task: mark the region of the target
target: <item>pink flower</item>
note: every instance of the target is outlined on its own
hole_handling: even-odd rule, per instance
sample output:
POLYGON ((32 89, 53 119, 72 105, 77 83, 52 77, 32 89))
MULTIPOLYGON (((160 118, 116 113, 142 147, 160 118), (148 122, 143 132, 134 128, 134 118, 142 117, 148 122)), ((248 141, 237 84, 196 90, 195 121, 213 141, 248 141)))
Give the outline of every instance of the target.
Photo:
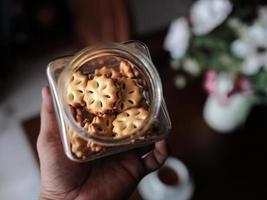
POLYGON ((208 94, 212 94, 216 92, 216 88, 217 76, 218 76, 216 72, 214 71, 216 70, 210 70, 208 71, 207 71, 204 84, 204 87, 208 94))
POLYGON ((245 78, 241 78, 238 82, 238 84, 240 91, 247 92, 252 90, 251 85, 251 83, 249 79, 245 78))
POLYGON ((251 95, 253 94, 250 80, 245 77, 240 76, 236 78, 233 89, 229 92, 228 97, 229 97, 237 93, 243 93, 245 95, 251 95))
POLYGON ((212 95, 217 97, 219 102, 222 104, 220 105, 226 105, 235 94, 252 95, 253 95, 252 89, 251 87, 251 83, 249 79, 243 76, 239 76, 235 77, 225 73, 217 73, 217 72, 213 70, 209 70, 206 74, 204 85, 205 90, 207 91, 208 95, 212 95))

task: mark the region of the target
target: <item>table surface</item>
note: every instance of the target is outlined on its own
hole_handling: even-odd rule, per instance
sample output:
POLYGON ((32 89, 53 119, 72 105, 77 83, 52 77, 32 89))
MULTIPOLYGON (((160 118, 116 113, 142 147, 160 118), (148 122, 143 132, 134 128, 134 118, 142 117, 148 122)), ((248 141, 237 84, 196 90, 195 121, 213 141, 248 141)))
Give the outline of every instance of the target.
MULTIPOLYGON (((195 200, 218 200, 233 199, 237 200, 242 199, 263 199, 267 198, 267 186, 266 181, 267 175, 266 171, 267 167, 267 147, 266 143, 267 139, 267 123, 265 122, 267 118, 267 107, 254 107, 244 127, 230 134, 220 134, 213 131, 203 122, 202 111, 206 96, 202 88, 202 79, 192 81, 185 90, 177 90, 173 83, 174 72, 170 69, 167 55, 162 55, 153 60, 158 69, 163 83, 164 95, 171 119, 173 127, 168 140, 170 147, 171 155, 180 159, 187 165, 191 173, 195 183, 195 192, 193 198, 195 200)), ((35 117, 23 122, 23 126, 34 149, 39 127, 39 117, 35 117)), ((133 200, 141 199, 136 191, 131 198, 133 200)))
POLYGON ((267 177, 267 164, 266 160, 267 156, 267 146, 265 145, 267 137, 267 125, 266 121, 267 117, 267 106, 262 106, 254 107, 251 112, 244 126, 230 134, 220 134, 210 129, 205 123, 203 119, 202 112, 206 97, 206 95, 202 88, 202 80, 200 79, 191 82, 185 90, 177 90, 173 83, 174 73, 168 65, 167 58, 155 59, 155 64, 158 68, 162 79, 164 91, 164 95, 169 111, 173 127, 172 131, 168 140, 171 150, 171 155, 183 160, 188 167, 193 177, 195 184, 195 193, 193 199, 200 200, 205 200, 214 199, 218 200, 233 199, 267 199, 267 185, 265 180, 267 177))

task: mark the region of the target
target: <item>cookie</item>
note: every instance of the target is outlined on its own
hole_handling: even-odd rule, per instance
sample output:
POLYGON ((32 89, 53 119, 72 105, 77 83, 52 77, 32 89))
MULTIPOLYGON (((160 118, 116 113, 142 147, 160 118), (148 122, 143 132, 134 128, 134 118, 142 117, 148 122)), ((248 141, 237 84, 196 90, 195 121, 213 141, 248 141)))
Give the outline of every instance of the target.
POLYGON ((118 99, 117 95, 118 91, 118 90, 113 81, 113 80, 104 76, 95 76, 93 80, 89 80, 85 89, 85 92, 83 100, 86 102, 86 107, 88 111, 94 113, 94 114, 105 113, 113 109, 115 104, 118 99))
POLYGON ((121 80, 120 78, 121 88, 121 98, 117 106, 120 111, 123 111, 130 108, 138 106, 140 102, 142 99, 142 89, 141 87, 137 85, 136 80, 128 78, 122 78, 121 80))
POLYGON ((84 104, 83 100, 85 87, 86 87, 87 79, 88 78, 80 73, 82 72, 74 72, 69 80, 67 88, 67 94, 66 96, 68 104, 72 105, 73 106, 82 105, 84 104))
POLYGON ((125 61, 121 61, 120 64, 119 69, 120 67, 120 73, 124 76, 128 78, 134 78, 138 76, 139 74, 139 73, 135 68, 132 63, 127 62, 125 61))
POLYGON ((114 68, 110 67, 108 67, 104 66, 104 67, 95 70, 95 75, 97 76, 101 76, 103 75, 108 78, 117 79, 121 76, 119 72, 117 72, 114 68))
POLYGON ((67 128, 68 136, 71 146, 71 150, 74 155, 78 158, 83 160, 93 153, 95 153, 99 152, 104 149, 103 147, 99 145, 94 142, 90 141, 86 141, 86 140, 79 136, 75 133, 68 127, 67 128))
POLYGON ((73 136, 74 136, 74 132, 71 130, 69 126, 66 126, 66 130, 68 139, 70 142, 73 136))
POLYGON ((70 141, 71 149, 72 153, 78 158, 80 159, 84 159, 89 155, 93 152, 92 151, 89 147, 88 149, 88 142, 82 138, 77 135, 70 127, 67 127, 67 131, 69 140, 70 141))
POLYGON ((86 123, 90 123, 92 122, 95 115, 94 115, 86 110, 84 107, 74 107, 70 106, 70 109, 73 116, 76 121, 83 127, 85 124, 86 123))
POLYGON ((98 116, 94 117, 92 123, 86 123, 84 128, 86 129, 89 134, 105 136, 114 136, 113 130, 113 126, 112 123, 115 118, 115 115, 109 115, 105 114, 102 116, 98 116))
POLYGON ((101 146, 94 142, 89 142, 87 146, 87 147, 91 149, 92 152, 97 153, 104 150, 105 148, 101 146))
POLYGON ((148 111, 147 111, 143 108, 133 108, 126 110, 123 112, 117 115, 117 116, 113 122, 112 125, 113 123, 114 129, 113 127, 113 132, 116 133, 116 137, 121 137, 125 136, 130 135, 139 130, 144 124, 149 115, 148 111))
POLYGON ((71 144, 71 149, 73 153, 74 153, 76 157, 83 159, 84 159, 93 152, 90 150, 92 149, 88 148, 88 142, 82 138, 76 135, 72 137, 71 144))

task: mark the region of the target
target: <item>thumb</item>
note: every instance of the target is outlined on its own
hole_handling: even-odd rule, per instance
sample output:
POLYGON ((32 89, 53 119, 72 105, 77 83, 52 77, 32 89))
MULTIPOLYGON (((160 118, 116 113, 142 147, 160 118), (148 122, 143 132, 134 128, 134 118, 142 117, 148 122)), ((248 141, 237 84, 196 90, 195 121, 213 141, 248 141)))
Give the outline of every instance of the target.
POLYGON ((53 104, 51 95, 48 86, 45 86, 42 90, 42 99, 41 118, 41 127, 39 137, 38 139, 41 140, 40 142, 46 145, 49 143, 56 143, 60 142, 59 130, 58 128, 57 121, 53 107, 53 104))

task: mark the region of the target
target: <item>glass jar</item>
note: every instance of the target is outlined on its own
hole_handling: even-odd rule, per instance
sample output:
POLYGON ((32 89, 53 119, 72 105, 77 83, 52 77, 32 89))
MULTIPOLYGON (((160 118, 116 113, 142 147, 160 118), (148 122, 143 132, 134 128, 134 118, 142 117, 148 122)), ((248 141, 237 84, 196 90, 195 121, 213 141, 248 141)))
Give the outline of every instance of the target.
POLYGON ((59 127, 64 150, 68 158, 74 161, 80 162, 84 162, 136 148, 147 145, 166 138, 171 128, 171 124, 166 105, 163 96, 161 80, 157 71, 151 59, 148 49, 143 43, 136 41, 129 41, 121 43, 109 43, 96 46, 88 47, 74 55, 60 58, 49 63, 47 69, 47 74, 59 127), (114 137, 106 137, 98 135, 90 134, 76 121, 66 100, 66 88, 68 85, 68 80, 74 72, 86 66, 85 69, 91 71, 107 65, 116 69, 116 59, 124 59, 134 64, 143 81, 147 88, 143 95, 146 96, 146 102, 149 106, 148 110, 149 114, 143 126, 136 130, 133 134, 118 138, 114 137), (77 146, 77 142, 80 149, 94 146, 95 151, 91 151, 82 157, 74 153, 73 149, 77 146), (76 143, 72 143, 75 135, 76 143), (102 63, 107 61, 111 63, 102 63))

